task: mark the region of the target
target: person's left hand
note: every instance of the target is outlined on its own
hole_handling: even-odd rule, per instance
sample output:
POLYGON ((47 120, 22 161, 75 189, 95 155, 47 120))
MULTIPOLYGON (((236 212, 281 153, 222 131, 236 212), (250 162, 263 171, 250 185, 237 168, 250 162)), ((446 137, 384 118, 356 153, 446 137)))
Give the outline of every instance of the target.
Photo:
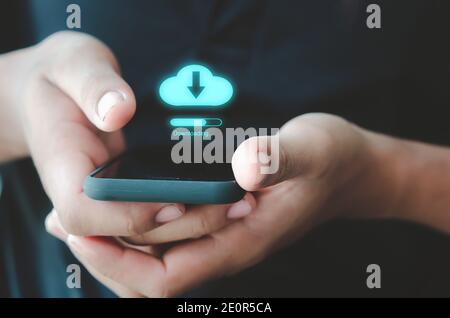
MULTIPOLYGON (((263 175, 257 157, 265 153, 270 157, 270 149, 261 149, 258 140, 265 137, 252 138, 240 145, 233 158, 233 169, 238 182, 246 191, 254 191, 256 202, 254 211, 240 220, 214 228, 201 220, 196 222, 196 215, 224 215, 218 211, 224 207, 209 206, 195 207, 186 212, 186 217, 166 224, 145 235, 143 242, 164 242, 166 237, 173 239, 178 231, 187 233, 186 227, 201 229, 191 231, 192 237, 180 237, 175 239, 197 238, 192 240, 176 242, 158 257, 119 244, 113 239, 94 237, 78 237, 66 234, 55 213, 50 214, 46 222, 47 230, 65 241, 75 255, 97 279, 121 296, 167 297, 177 295, 209 279, 240 271, 258 262, 279 247, 303 235, 311 227, 348 209, 350 200, 357 200, 371 163, 365 131, 337 117, 323 114, 311 114, 298 117, 286 124, 279 133, 280 143, 279 171, 271 175, 263 175)), ((237 209, 241 215, 249 207, 237 209)))

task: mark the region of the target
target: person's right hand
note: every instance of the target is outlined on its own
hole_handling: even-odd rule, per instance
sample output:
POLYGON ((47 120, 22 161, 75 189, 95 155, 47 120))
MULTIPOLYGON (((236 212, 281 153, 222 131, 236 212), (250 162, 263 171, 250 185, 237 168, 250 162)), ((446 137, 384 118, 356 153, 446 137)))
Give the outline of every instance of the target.
MULTIPOLYGON (((120 151, 125 147, 121 129, 134 115, 136 106, 133 91, 121 77, 118 64, 113 54, 104 44, 92 37, 81 33, 69 32, 60 32, 51 36, 35 46, 3 56, 0 75, 2 84, 8 85, 9 90, 0 96, 3 120, 7 117, 18 154, 31 156, 35 164, 43 185, 56 210, 65 230, 72 234, 85 236, 90 235, 125 236, 141 234, 183 213, 185 208, 181 205, 157 203, 138 203, 102 202, 89 199, 84 193, 82 187, 84 178, 95 168, 120 151)), ((2 132, 2 137, 7 139, 7 132, 2 132)))

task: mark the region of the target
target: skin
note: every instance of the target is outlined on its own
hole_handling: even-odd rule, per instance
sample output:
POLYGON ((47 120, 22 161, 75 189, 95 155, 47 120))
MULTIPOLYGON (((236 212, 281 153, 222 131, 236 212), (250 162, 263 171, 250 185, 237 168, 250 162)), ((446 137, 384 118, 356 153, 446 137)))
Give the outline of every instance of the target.
POLYGON ((132 91, 119 75, 117 65, 111 52, 95 39, 83 35, 65 32, 55 35, 38 46, 0 57, 0 74, 9 74, 0 78, 0 136, 1 140, 0 159, 9 160, 28 155, 32 156, 47 192, 55 207, 46 219, 46 229, 53 235, 66 242, 73 253, 98 280, 122 297, 163 297, 174 296, 207 280, 237 272, 255 264, 277 249, 299 238, 316 225, 332 218, 394 218, 414 221, 437 229, 446 233, 450 232, 450 217, 447 212, 450 205, 450 149, 394 138, 367 131, 333 115, 323 114, 306 114, 293 119, 280 129, 280 168, 275 174, 263 175, 256 157, 271 151, 259 145, 258 137, 247 140, 237 149, 232 162, 236 180, 249 193, 244 200, 251 208, 238 219, 229 217, 230 206, 216 206, 176 207, 185 212, 179 218, 163 224, 154 221, 164 204, 148 204, 97 202, 88 199, 81 191, 82 178, 97 165, 124 147, 120 130, 134 114, 135 104, 132 91), (126 100, 114 107, 103 122, 95 115, 96 103, 103 92, 113 90, 125 92, 126 100), (172 242, 165 250, 132 247, 111 237, 124 236, 128 242, 159 247, 159 243, 172 242))
MULTIPOLYGON (((160 217, 163 210, 169 208, 174 219, 173 210, 178 211, 178 219, 187 219, 182 230, 172 234, 152 235, 151 242, 163 242, 203 235, 235 220, 237 216, 227 217, 230 205, 217 206, 219 213, 211 214, 211 207, 201 206, 193 208, 198 217, 190 221, 191 216, 183 205, 166 203, 136 203, 102 202, 89 199, 82 191, 83 179, 98 166, 125 149, 124 139, 120 129, 134 116, 136 105, 133 91, 121 77, 118 64, 113 54, 103 43, 88 35, 72 32, 59 32, 35 46, 0 56, 0 161, 6 161, 28 156, 32 157, 44 187, 64 228, 71 234, 83 236, 122 236, 143 243, 142 235, 168 222, 170 218, 160 217), (112 93, 122 97, 106 115, 100 113, 102 96, 112 93)), ((249 211, 255 202, 249 193, 243 202, 249 205, 249 211)))

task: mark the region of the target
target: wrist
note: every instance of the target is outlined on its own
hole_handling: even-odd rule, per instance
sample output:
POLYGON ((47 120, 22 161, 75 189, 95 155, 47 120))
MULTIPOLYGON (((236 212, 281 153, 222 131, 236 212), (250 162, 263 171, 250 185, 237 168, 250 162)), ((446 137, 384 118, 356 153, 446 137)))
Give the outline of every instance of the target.
POLYGON ((347 213, 345 216, 351 217, 368 218, 391 218, 396 216, 406 180, 404 159, 407 152, 407 145, 393 138, 358 128, 363 140, 360 150, 359 163, 354 163, 358 170, 347 191, 346 208, 347 213))
POLYGON ((19 158, 28 156, 29 152, 25 137, 21 113, 25 91, 23 76, 24 73, 25 61, 30 60, 28 53, 29 49, 22 50, 2 55, 0 55, 0 161, 14 160, 19 158))

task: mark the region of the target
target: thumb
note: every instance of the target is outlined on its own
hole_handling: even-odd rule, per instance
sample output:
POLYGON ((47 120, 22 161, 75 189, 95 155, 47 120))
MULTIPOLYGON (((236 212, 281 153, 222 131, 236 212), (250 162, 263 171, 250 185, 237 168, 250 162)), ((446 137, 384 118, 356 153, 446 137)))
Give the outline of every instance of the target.
POLYGON ((52 57, 45 74, 48 80, 73 99, 90 121, 99 129, 105 131, 114 131, 123 127, 134 116, 136 105, 135 98, 132 90, 119 74, 119 66, 112 52, 102 43, 93 37, 85 34, 74 32, 60 32, 48 37, 40 47, 41 54, 52 57))
POLYGON ((299 118, 292 120, 282 127, 278 134, 271 136, 266 136, 254 137, 246 140, 238 147, 233 156, 232 161, 232 167, 236 180, 242 188, 248 191, 255 191, 300 176, 307 178, 319 176, 326 171, 332 157, 329 155, 331 142, 327 133, 299 118))

